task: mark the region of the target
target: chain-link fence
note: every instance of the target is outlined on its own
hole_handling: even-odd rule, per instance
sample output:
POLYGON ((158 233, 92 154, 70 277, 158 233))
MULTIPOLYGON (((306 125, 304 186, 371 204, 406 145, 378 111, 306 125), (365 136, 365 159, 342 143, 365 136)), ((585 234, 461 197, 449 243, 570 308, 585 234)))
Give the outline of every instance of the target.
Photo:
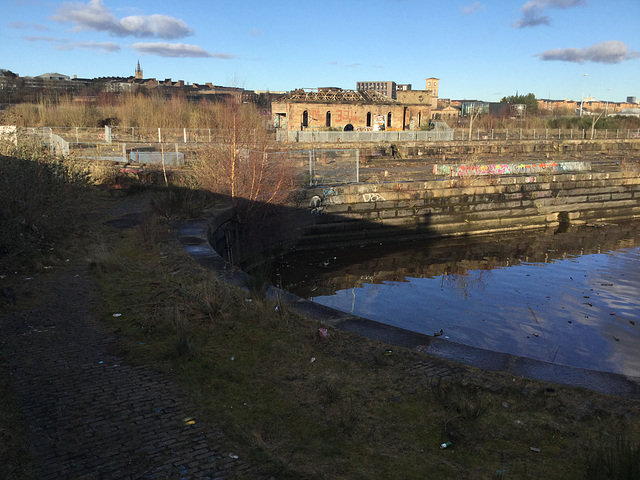
MULTIPOLYGON (((640 138, 640 129, 496 129, 460 128, 452 129, 443 127, 428 131, 389 131, 383 132, 361 131, 290 131, 279 129, 273 133, 273 139, 283 142, 299 143, 402 142, 421 141, 428 142, 451 141, 470 141, 561 140, 602 139, 631 139, 640 138)), ((38 132, 42 137, 58 135, 70 144, 122 143, 131 144, 153 144, 158 143, 197 144, 220 143, 228 137, 227 132, 211 129, 131 127, 110 127, 98 128, 76 127, 40 127, 25 129, 34 133, 38 132)))
MULTIPOLYGON (((19 132, 36 136, 56 154, 80 159, 106 161, 127 164, 181 166, 197 160, 199 150, 221 143, 225 135, 205 129, 196 130, 176 129, 155 129, 156 138, 151 139, 151 130, 104 128, 100 129, 74 128, 40 128, 18 129, 19 132), (151 141, 140 141, 146 136, 151 141)), ((425 162, 403 162, 402 166, 365 161, 360 165, 360 149, 309 149, 269 152, 267 157, 275 161, 287 161, 293 166, 300 185, 333 185, 374 181, 422 179, 434 174, 426 168, 425 162)), ((576 130, 524 130, 476 130, 470 143, 477 141, 559 140, 590 138, 592 131, 576 130)), ((593 129, 594 138, 615 139, 640 138, 640 130, 613 131, 593 129)), ((469 142, 469 129, 459 129, 452 132, 455 140, 469 142)))
POLYGON ((300 176, 302 184, 313 186, 331 185, 349 183, 356 183, 360 182, 359 149, 312 149, 286 152, 287 160, 296 166, 300 176))

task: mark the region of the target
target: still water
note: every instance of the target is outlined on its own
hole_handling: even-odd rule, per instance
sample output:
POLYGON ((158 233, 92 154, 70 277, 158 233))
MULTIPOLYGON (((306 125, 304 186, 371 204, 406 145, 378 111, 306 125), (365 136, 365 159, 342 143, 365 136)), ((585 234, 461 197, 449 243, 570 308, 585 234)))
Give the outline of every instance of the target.
POLYGON ((428 335, 442 332, 442 338, 468 345, 555 363, 640 377, 640 222, 613 225, 574 228, 561 234, 550 231, 466 239, 431 240, 402 246, 379 246, 287 255, 279 259, 273 267, 273 283, 300 296, 342 311, 428 335))

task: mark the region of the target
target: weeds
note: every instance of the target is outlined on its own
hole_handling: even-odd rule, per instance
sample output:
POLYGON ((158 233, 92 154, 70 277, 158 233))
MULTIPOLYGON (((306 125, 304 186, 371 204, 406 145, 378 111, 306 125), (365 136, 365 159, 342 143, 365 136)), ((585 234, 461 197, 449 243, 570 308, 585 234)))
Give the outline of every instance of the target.
MULTIPOLYGON (((182 251, 175 237, 176 215, 183 215, 200 193, 169 189, 153 191, 154 202, 145 214, 146 221, 124 229, 102 228, 99 220, 90 227, 100 233, 90 236, 87 258, 100 292, 95 313, 117 333, 118 348, 128 363, 151 365, 176 381, 202 412, 203 423, 221 427, 225 437, 234 441, 248 463, 258 464, 268 479, 275 471, 282 480, 321 478, 454 478, 458 479, 523 478, 575 479, 594 478, 616 470, 637 476, 638 403, 554 385, 553 396, 544 395, 546 384, 455 365, 460 377, 430 380, 428 372, 414 368, 425 359, 421 353, 394 346, 392 355, 384 355, 389 346, 335 328, 328 339, 318 340, 318 323, 298 317, 290 308, 280 308, 256 294, 249 303, 246 292, 230 285, 214 273, 201 270, 182 251), (619 441, 589 446, 577 439, 590 437, 612 418, 627 426, 628 435, 619 441), (452 449, 440 450, 443 433, 454 443, 452 449), (489 389, 475 386, 486 382, 507 388, 489 389), (531 445, 540 447, 540 453, 531 454, 531 445), (613 411, 608 417, 600 411, 613 411), (589 461, 580 463, 583 454, 589 461)), ((114 208, 114 203, 137 201, 132 195, 99 196, 105 208, 114 208)), ((12 424, 20 418, 7 416, 1 423, 4 433, 18 431, 12 424)), ((0 454, 6 473, 17 463, 2 449, 0 454)), ((68 217, 57 217, 58 227, 72 224, 68 217)), ((33 168, 27 161, 19 161, 17 167, 33 168)), ((19 445, 18 440, 3 436, 10 445, 19 445)), ((3 383, 3 399, 12 386, 3 383)), ((77 203, 74 190, 69 204, 77 203)), ((6 411, 20 412, 13 406, 6 411)))
POLYGON ((33 266, 43 256, 55 251, 56 246, 74 233, 75 222, 83 208, 83 203, 77 201, 82 197, 85 177, 81 170, 71 168, 65 161, 50 155, 36 144, 19 142, 18 145, 3 144, 0 149, 3 153, 0 157, 0 266, 9 262, 33 266))
POLYGON ((483 416, 489 408, 484 399, 475 388, 464 388, 459 381, 453 381, 443 382, 440 377, 432 382, 431 387, 432 394, 439 403, 447 410, 452 411, 468 420, 476 420, 483 416))
POLYGON ((617 435, 614 439, 604 443, 600 442, 592 448, 591 454, 587 459, 587 477, 591 480, 632 480, 640 478, 640 446, 632 442, 624 435, 617 435))

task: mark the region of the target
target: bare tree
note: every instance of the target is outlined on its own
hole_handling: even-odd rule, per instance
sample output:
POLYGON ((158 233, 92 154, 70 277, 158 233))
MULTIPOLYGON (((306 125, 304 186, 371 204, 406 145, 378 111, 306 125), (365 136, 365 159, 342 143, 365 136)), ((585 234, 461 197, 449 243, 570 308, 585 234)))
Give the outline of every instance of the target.
POLYGON ((603 109, 597 116, 597 118, 594 113, 591 118, 592 119, 591 130, 591 140, 593 140, 595 135, 595 126, 596 124, 605 112, 603 109))
POLYGON ((482 108, 478 105, 475 105, 470 109, 469 114, 469 141, 473 140, 472 139, 472 127, 474 122, 477 118, 481 112, 482 108))
POLYGON ((195 177, 200 186, 214 192, 228 195, 237 207, 238 220, 243 221, 270 205, 286 201, 288 192, 291 188, 294 175, 285 155, 272 152, 269 146, 268 134, 264 118, 259 115, 256 106, 230 101, 220 107, 215 124, 217 142, 200 149, 194 168, 195 177))

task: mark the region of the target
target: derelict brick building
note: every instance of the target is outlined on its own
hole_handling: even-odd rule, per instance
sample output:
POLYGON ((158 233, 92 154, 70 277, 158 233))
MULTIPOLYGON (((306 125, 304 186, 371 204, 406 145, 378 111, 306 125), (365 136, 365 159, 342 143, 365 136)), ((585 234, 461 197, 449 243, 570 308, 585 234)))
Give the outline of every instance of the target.
POLYGON ((372 90, 355 91, 336 88, 321 88, 316 91, 300 90, 293 91, 272 103, 272 111, 275 127, 291 130, 327 130, 331 129, 365 131, 400 130, 418 129, 422 123, 430 121, 430 102, 414 105, 401 103, 372 90))

